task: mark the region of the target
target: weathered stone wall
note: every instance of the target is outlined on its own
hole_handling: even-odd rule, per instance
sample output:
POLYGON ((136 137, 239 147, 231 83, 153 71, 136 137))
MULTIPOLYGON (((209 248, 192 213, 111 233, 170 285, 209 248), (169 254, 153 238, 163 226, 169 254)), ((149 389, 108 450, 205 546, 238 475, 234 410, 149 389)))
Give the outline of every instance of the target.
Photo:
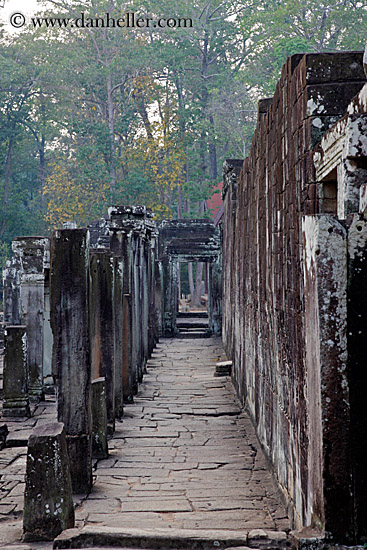
MULTIPOLYGON (((353 508, 355 495, 351 487, 350 422, 349 382, 346 378, 347 351, 347 232, 337 218, 335 208, 341 196, 336 196, 333 173, 320 184, 317 180, 313 157, 313 149, 327 130, 343 116, 348 104, 363 86, 362 53, 293 55, 285 65, 273 99, 260 102, 258 123, 249 157, 244 162, 239 176, 238 162, 228 161, 224 171, 225 209, 223 219, 223 338, 227 353, 233 360, 233 379, 239 395, 251 413, 261 442, 273 466, 297 527, 311 526, 323 529, 331 539, 356 541, 356 528, 353 508)), ((355 189, 345 195, 354 197, 355 189)))
MULTIPOLYGON (((367 245, 366 198, 367 178, 367 142, 366 131, 367 109, 367 84, 349 105, 347 112, 323 137, 314 154, 318 197, 321 206, 325 200, 325 189, 330 192, 330 181, 333 181, 335 199, 334 214, 331 220, 334 226, 345 233, 344 242, 328 256, 328 262, 334 262, 338 272, 338 280, 346 287, 343 296, 333 303, 328 319, 324 316, 324 327, 337 320, 335 344, 331 345, 330 338, 325 339, 320 349, 331 356, 332 361, 320 360, 324 438, 331 452, 323 444, 324 460, 329 460, 329 454, 336 454, 340 464, 339 470, 345 470, 344 478, 349 477, 349 498, 343 503, 337 502, 333 493, 333 485, 329 488, 330 500, 334 498, 334 511, 344 515, 348 512, 346 502, 352 508, 351 519, 356 542, 367 536, 367 413, 365 405, 366 372, 367 354, 364 341, 367 319, 366 272, 367 245), (336 431, 343 435, 344 442, 339 448, 332 444, 336 431), (338 401, 328 398, 332 388, 339 397, 338 401), (337 254, 341 259, 336 262, 337 254)), ((319 307, 321 320, 326 303, 334 297, 325 295, 319 307)), ((328 242, 333 237, 334 231, 328 237, 328 242)), ((339 474, 339 483, 342 478, 339 474)))

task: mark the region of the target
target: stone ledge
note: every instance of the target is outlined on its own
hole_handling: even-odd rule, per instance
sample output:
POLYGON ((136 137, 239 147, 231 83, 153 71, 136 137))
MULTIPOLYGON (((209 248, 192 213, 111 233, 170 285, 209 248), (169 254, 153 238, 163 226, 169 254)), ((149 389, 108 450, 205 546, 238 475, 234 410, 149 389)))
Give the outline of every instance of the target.
POLYGON ((175 529, 156 529, 152 530, 107 528, 103 527, 85 527, 80 530, 76 529, 66 530, 54 540, 54 549, 81 548, 90 546, 121 547, 160 549, 169 548, 188 550, 210 550, 214 548, 227 548, 231 546, 246 546, 248 531, 219 531, 175 529))
POLYGON ((266 549, 291 548, 291 543, 285 532, 276 532, 260 530, 245 531, 223 530, 199 530, 158 528, 154 529, 125 529, 87 526, 81 529, 70 529, 65 531, 54 540, 54 549, 98 547, 104 548, 113 547, 159 550, 165 549, 178 550, 203 550, 239 548, 243 549, 248 547, 266 549))

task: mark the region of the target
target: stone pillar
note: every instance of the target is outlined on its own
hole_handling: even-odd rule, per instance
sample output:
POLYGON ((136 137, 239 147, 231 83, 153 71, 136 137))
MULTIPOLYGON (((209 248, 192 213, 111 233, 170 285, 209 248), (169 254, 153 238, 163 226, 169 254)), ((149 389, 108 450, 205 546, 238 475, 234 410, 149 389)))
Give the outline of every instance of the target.
POLYGON ((27 341, 26 326, 13 326, 9 325, 5 328, 4 337, 4 365, 3 380, 3 417, 26 417, 30 416, 28 389, 27 341))
POLYGON ((173 337, 177 331, 176 325, 177 307, 177 293, 178 271, 178 262, 168 258, 164 258, 162 262, 162 276, 163 312, 163 335, 166 337, 173 337))
POLYGON ((140 287, 140 252, 138 235, 138 231, 136 229, 133 233, 132 246, 133 253, 132 270, 132 330, 131 334, 132 342, 132 354, 133 388, 133 393, 136 394, 138 390, 138 385, 142 380, 141 343, 141 325, 140 321, 141 317, 140 306, 141 306, 140 287))
POLYGON ((106 387, 106 384, 104 376, 92 381, 92 454, 93 458, 100 459, 108 458, 107 427, 106 387))
POLYGON ((338 540, 343 540, 345 532, 352 532, 353 528, 351 522, 353 506, 352 490, 350 428, 350 397, 347 367, 348 354, 347 345, 347 292, 347 237, 345 228, 335 216, 323 214, 304 216, 303 221, 304 257, 305 337, 305 358, 307 377, 304 403, 299 403, 298 407, 304 407, 304 414, 308 416, 309 428, 308 455, 309 489, 313 496, 312 506, 306 512, 306 524, 311 524, 313 518, 323 524, 328 535, 338 540))
POLYGON ((123 277, 124 267, 122 259, 118 257, 114 257, 114 273, 113 296, 114 324, 114 344, 115 366, 115 414, 117 418, 123 417, 124 389, 124 348, 125 344, 124 333, 125 328, 124 324, 123 303, 123 277))
POLYGON ((54 394, 54 378, 52 370, 52 360, 53 338, 51 326, 50 294, 49 276, 50 272, 49 268, 45 270, 44 302, 43 331, 43 369, 44 389, 46 394, 54 394))
POLYGON ((92 380, 104 376, 106 385, 106 401, 108 422, 114 430, 115 416, 115 343, 114 298, 113 294, 114 286, 114 259, 109 251, 92 251, 90 259, 90 290, 89 295, 91 362, 92 380))
POLYGON ((155 274, 154 279, 155 308, 155 318, 156 328, 155 337, 155 341, 158 342, 159 338, 163 333, 163 326, 162 303, 163 305, 162 296, 162 291, 163 287, 162 285, 163 275, 163 271, 162 262, 156 259, 154 263, 154 270, 155 274))
POLYGON ((355 535, 355 540, 361 540, 367 536, 367 414, 366 406, 367 366, 366 336, 367 318, 367 221, 356 214, 347 217, 348 228, 348 279, 347 310, 348 370, 350 401, 351 431, 351 459, 353 474, 355 535))
POLYGON ((6 262, 6 267, 3 271, 3 296, 4 318, 4 323, 12 325, 21 325, 21 318, 20 285, 21 269, 20 258, 14 257, 6 262))
POLYGON ((28 348, 29 395, 31 400, 38 401, 44 398, 43 377, 43 331, 44 299, 44 264, 45 252, 49 247, 49 240, 44 237, 18 237, 13 240, 12 246, 15 256, 19 258, 21 265, 21 271, 20 292, 22 323, 27 326, 28 348))
POLYGON ((57 396, 58 420, 64 423, 70 460, 73 493, 88 493, 92 484, 91 440, 91 377, 88 300, 89 232, 85 229, 66 229, 55 231, 52 238, 51 251, 50 293, 51 301, 51 322, 53 334, 53 369, 57 378, 57 396))
POLYGON ((138 382, 142 380, 145 361, 149 353, 148 335, 149 321, 149 294, 147 261, 144 240, 155 227, 154 223, 150 219, 152 215, 151 211, 142 206, 116 206, 109 209, 109 226, 111 237, 111 249, 123 262, 123 385, 124 397, 125 401, 131 401, 133 394, 137 392, 138 382))
POLYGON ((26 474, 26 483, 24 499, 24 510, 23 525, 25 541, 51 541, 65 529, 73 528, 75 524, 69 463, 64 427, 62 423, 50 423, 35 428, 29 439, 28 446, 26 474))
POLYGON ((141 270, 142 274, 141 279, 142 314, 141 318, 142 328, 142 342, 143 364, 143 372, 146 373, 146 365, 149 355, 149 290, 150 292, 149 283, 150 285, 149 276, 149 241, 148 243, 149 236, 147 235, 142 244, 142 248, 141 252, 142 256, 142 265, 141 270))
POLYGON ((122 374, 122 385, 123 401, 130 404, 133 400, 133 382, 132 359, 132 300, 131 296, 132 282, 132 265, 131 234, 130 230, 122 226, 122 219, 115 220, 117 227, 111 228, 111 249, 117 257, 118 269, 115 268, 115 296, 114 300, 115 304, 116 330, 116 346, 118 350, 118 359, 120 363, 120 369, 116 369, 122 374))
POLYGON ((217 258, 209 263, 209 287, 208 292, 209 296, 208 303, 209 327, 212 333, 216 335, 221 335, 222 329, 222 298, 221 275, 221 263, 220 258, 217 258))
POLYGON ((157 323, 156 300, 155 277, 155 257, 156 253, 155 246, 155 235, 151 233, 150 237, 148 255, 148 271, 149 299, 148 312, 149 316, 148 327, 148 356, 150 357, 156 344, 158 340, 157 333, 157 323))

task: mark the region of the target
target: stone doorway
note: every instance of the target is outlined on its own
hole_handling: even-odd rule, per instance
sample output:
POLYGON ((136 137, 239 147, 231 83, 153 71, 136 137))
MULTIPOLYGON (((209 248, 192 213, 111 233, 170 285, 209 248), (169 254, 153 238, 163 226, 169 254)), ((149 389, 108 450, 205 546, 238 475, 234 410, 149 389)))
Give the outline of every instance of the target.
POLYGON ((222 297, 221 284, 221 241, 219 228, 210 220, 204 219, 192 219, 190 220, 182 220, 162 221, 159 230, 159 257, 162 267, 161 277, 162 281, 163 333, 164 337, 177 336, 194 336, 203 337, 203 331, 207 336, 221 334, 221 317, 222 313, 221 302, 222 297), (182 302, 180 305, 180 279, 182 266, 190 262, 202 262, 206 273, 207 299, 207 307, 200 311, 182 311, 182 302))

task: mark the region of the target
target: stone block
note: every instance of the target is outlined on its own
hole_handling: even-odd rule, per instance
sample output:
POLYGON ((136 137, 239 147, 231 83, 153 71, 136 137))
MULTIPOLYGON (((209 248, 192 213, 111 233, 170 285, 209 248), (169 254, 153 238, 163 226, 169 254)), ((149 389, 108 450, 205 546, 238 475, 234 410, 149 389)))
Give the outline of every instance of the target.
POLYGON ((65 229, 54 232, 51 243, 50 299, 51 303, 51 323, 53 335, 53 371, 56 377, 58 394, 57 404, 58 420, 64 423, 70 459, 73 491, 79 493, 88 493, 92 483, 91 458, 91 369, 88 295, 89 285, 89 234, 87 229, 65 229))
POLYGON ((306 116, 335 115, 343 116, 343 114, 347 108, 350 101, 360 90, 363 86, 363 82, 347 82, 339 83, 321 84, 307 86, 307 96, 305 93, 306 107, 306 116))
POLYGON ((219 377, 222 376, 229 376, 231 375, 232 367, 232 361, 222 361, 224 362, 220 362, 216 363, 215 368, 215 376, 219 377))
POLYGON ((3 423, 4 424, 0 424, 0 450, 4 449, 6 446, 6 439, 9 432, 7 425, 3 423))
POLYGON ((43 541, 52 540, 64 530, 74 527, 74 509, 68 456, 63 423, 51 423, 37 427, 30 436, 28 446, 24 503, 24 512, 23 525, 25 541, 43 541))
POLYGON ((323 84, 329 82, 361 81, 365 80, 362 63, 362 52, 353 51, 351 52, 323 53, 318 53, 306 54, 300 62, 300 67, 308 84, 323 84))
POLYGON ((3 296, 4 318, 4 323, 12 325, 19 325, 22 323, 21 318, 20 287, 21 266, 19 258, 13 257, 12 259, 7 261, 5 269, 3 271, 3 296))
POLYGON ((49 239, 45 237, 16 237, 13 241, 12 246, 15 256, 19 258, 21 266, 20 293, 21 313, 22 323, 27 327, 28 347, 29 396, 32 401, 38 401, 44 399, 43 376, 43 349, 44 281, 45 283, 44 271, 45 267, 48 263, 49 243, 49 239))
POLYGON ((107 427, 106 387, 105 377, 101 377, 92 381, 92 454, 93 458, 101 459, 108 458, 107 427))
POLYGON ((4 345, 5 347, 4 358, 3 406, 3 416, 6 417, 26 417, 30 416, 29 400, 28 393, 28 374, 27 351, 27 342, 26 327, 21 325, 19 326, 7 326, 4 335, 4 345))
POLYGON ((82 434, 78 435, 66 435, 66 440, 70 464, 72 487, 73 494, 84 495, 89 493, 92 486, 92 439, 91 434, 82 434))
POLYGON ((115 420, 115 373, 115 340, 114 299, 113 301, 114 287, 114 274, 115 262, 110 252, 100 251, 93 251, 90 258, 90 282, 89 299, 90 321, 91 371, 92 380, 103 376, 105 378, 106 392, 105 397, 106 401, 108 421, 113 429, 115 420))

